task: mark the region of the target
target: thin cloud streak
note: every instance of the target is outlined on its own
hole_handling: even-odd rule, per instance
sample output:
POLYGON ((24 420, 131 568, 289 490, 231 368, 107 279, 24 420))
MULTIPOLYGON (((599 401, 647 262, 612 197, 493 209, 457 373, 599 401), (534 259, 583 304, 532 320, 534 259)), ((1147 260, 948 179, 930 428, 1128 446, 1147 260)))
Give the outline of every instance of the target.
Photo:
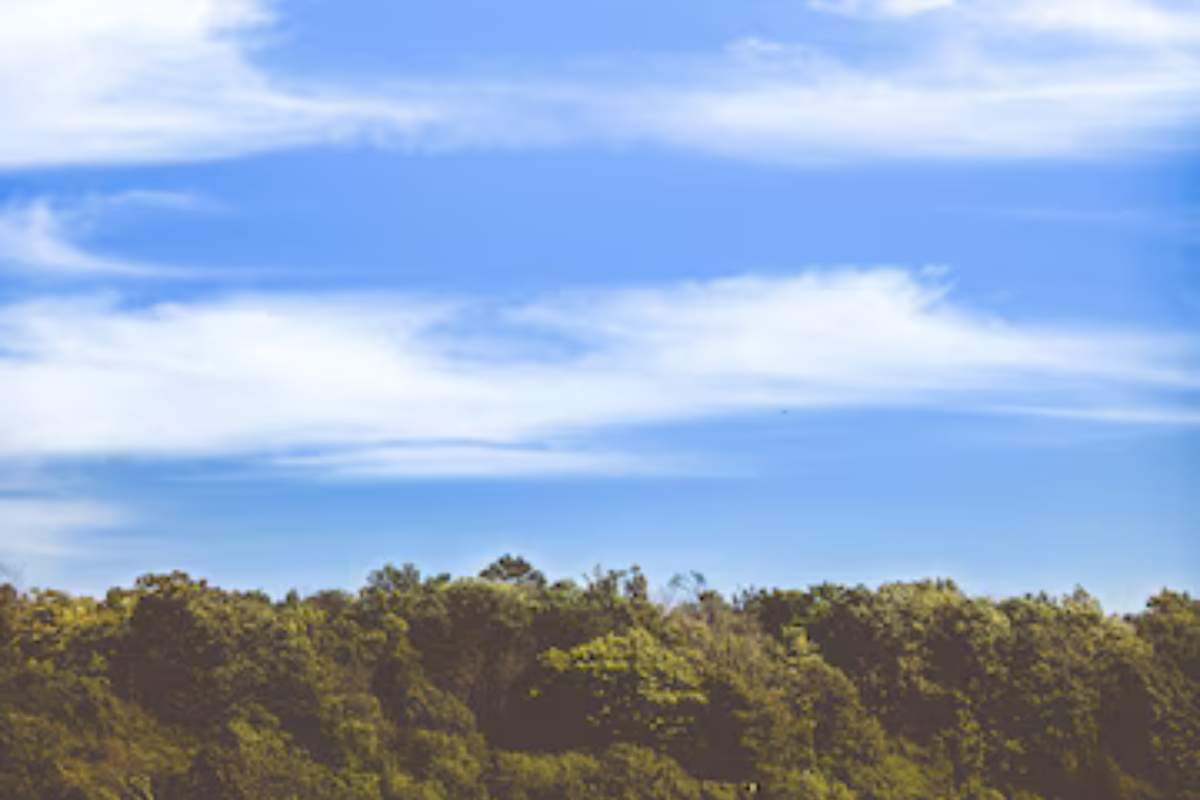
POLYGON ((975 0, 960 0, 956 7, 972 23, 979 26, 1003 26, 1033 34, 1066 34, 1114 44, 1147 48, 1165 48, 1200 44, 1200 13, 1180 2, 1156 2, 1152 0, 975 0))
POLYGON ((1125 408, 1091 408, 1087 409, 1044 407, 1007 407, 995 409, 1000 413, 1018 414, 1085 421, 1091 421, 1104 424, 1121 424, 1143 426, 1184 427, 1200 427, 1200 411, 1195 408, 1174 408, 1166 406, 1150 408, 1129 407, 1125 408))
POLYGON ((616 430, 708 419, 738 419, 781 409, 915 407, 986 411, 1002 406, 1055 408, 1083 418, 1118 408, 1153 408, 1161 396, 1200 391, 1193 341, 1159 335, 1039 327, 1005 322, 956 305, 944 286, 899 270, 815 271, 788 277, 755 277, 598 292, 492 309, 489 318, 469 303, 404 299, 255 296, 139 307, 95 299, 27 301, 0 310, 0 458, 68 459, 245 457, 344 475, 631 473, 639 471, 629 454, 612 450, 610 435, 616 430), (529 341, 554 342, 552 349, 528 348, 529 341))
POLYGON ((104 198, 95 198, 72 205, 55 204, 51 199, 43 197, 24 202, 14 202, 0 208, 0 270, 17 271, 44 277, 178 278, 188 276, 185 270, 99 255, 89 250, 79 242, 82 232, 94 218, 108 208, 134 206, 194 207, 195 201, 183 195, 131 192, 104 198))
POLYGON ((269 460, 272 467, 295 471, 301 475, 353 481, 431 479, 518 479, 567 477, 649 477, 683 473, 694 474, 706 468, 697 460, 657 458, 627 453, 579 449, 513 448, 442 444, 430 446, 401 446, 356 448, 313 455, 282 456, 269 460))
POLYGON ((929 16, 952 25, 1039 35, 1055 34, 1085 37, 1106 42, 1139 46, 1160 47, 1200 42, 1200 15, 1183 3, 1159 2, 1152 0, 810 0, 809 6, 815 10, 851 17, 886 20, 907 19, 929 16))
POLYGON ((82 555, 86 550, 77 541, 77 535, 121 527, 129 522, 129 515, 123 510, 109 504, 91 501, 38 497, 0 496, 0 556, 46 556, 57 557, 82 555))

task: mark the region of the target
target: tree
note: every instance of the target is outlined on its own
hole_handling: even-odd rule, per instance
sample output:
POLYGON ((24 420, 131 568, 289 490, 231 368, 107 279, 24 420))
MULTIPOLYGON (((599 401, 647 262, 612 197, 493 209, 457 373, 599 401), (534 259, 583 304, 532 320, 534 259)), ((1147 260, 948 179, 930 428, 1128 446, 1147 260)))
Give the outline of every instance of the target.
POLYGON ((702 690, 701 671, 689 655, 671 650, 643 629, 636 628, 621 636, 611 633, 567 651, 550 649, 539 658, 545 673, 543 685, 533 690, 547 712, 563 723, 564 733, 578 742, 595 747, 614 742, 628 742, 662 747, 692 734, 698 713, 709 700, 702 690))
POLYGON ((523 558, 506 554, 481 571, 479 576, 485 580, 539 588, 544 588, 547 583, 544 574, 523 558))
POLYGON ((0 796, 8 800, 488 800, 928 800, 1200 800, 1200 606, 1186 593, 1164 591, 1140 614, 1113 618, 1082 589, 1064 597, 971 598, 949 580, 886 584, 877 589, 831 585, 747 593, 731 604, 694 577, 687 597, 667 608, 652 601, 640 570, 597 570, 583 582, 539 580, 527 562, 507 556, 476 577, 423 579, 412 565, 379 569, 360 593, 325 592, 274 602, 262 592, 226 592, 181 572, 141 577, 132 589, 114 588, 102 600, 0 585, 0 796))
POLYGON ((394 593, 413 592, 421 586, 421 573, 413 564, 407 563, 398 568, 389 563, 382 568, 371 572, 368 577, 367 588, 372 591, 387 593, 394 593))

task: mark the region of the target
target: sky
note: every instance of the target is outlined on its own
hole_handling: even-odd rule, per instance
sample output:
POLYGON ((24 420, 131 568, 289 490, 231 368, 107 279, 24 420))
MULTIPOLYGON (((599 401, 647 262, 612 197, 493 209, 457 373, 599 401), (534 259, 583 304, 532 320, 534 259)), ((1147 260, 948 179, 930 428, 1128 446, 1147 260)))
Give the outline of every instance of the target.
POLYGON ((148 573, 180 569, 233 589, 355 589, 384 562, 468 575, 510 551, 557 577, 639 564, 657 584, 694 569, 720 590, 950 577, 978 595, 1089 589, 1111 611, 1135 611, 1160 588, 1197 591, 1200 568, 1200 11, 1183 0, 546 0, 403 2, 375 0, 0 0, 0 559, 22 584, 96 595, 148 573))

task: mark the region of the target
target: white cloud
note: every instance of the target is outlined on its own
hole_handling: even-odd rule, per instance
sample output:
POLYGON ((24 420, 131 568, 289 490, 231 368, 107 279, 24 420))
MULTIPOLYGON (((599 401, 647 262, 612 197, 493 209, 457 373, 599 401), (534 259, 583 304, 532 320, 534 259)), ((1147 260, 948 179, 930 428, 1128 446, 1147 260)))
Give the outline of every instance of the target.
POLYGON ((252 63, 256 32, 271 22, 270 5, 264 0, 3 0, 0 4, 0 108, 6 110, 0 132, 0 167, 187 160, 210 158, 341 139, 377 126, 399 131, 437 116, 428 104, 378 101, 348 91, 322 92, 318 86, 293 90, 252 63))
POLYGON ((676 459, 657 459, 625 453, 587 450, 495 447, 444 444, 428 446, 407 446, 363 447, 312 455, 284 456, 271 460, 273 465, 342 479, 359 480, 377 480, 431 478, 525 478, 534 477, 651 475, 696 470, 700 465, 676 459))
POLYGON ((810 43, 785 43, 753 38, 736 41, 724 58, 680 67, 659 77, 649 69, 641 81, 584 95, 571 119, 579 121, 578 138, 602 136, 621 141, 645 141, 736 157, 791 163, 885 159, 1004 158, 1091 158, 1178 147, 1200 111, 1200 49, 1156 42, 1152 48, 1130 49, 1101 40, 1066 49, 1032 28, 1019 37, 998 33, 992 18, 954 10, 950 15, 935 15, 930 24, 899 28, 894 55, 884 56, 867 47, 851 57, 810 43))
POLYGON ((0 496, 0 556, 53 556, 74 555, 81 552, 76 540, 78 534, 119 527, 129 520, 122 510, 107 504, 86 501, 39 497, 0 496))
MULTIPOLYGON (((882 49, 867 40, 843 52, 822 49, 820 42, 779 42, 756 35, 736 40, 718 57, 627 71, 637 77, 576 86, 524 84, 527 114, 560 122, 556 140, 662 144, 726 156, 792 164, 815 164, 887 159, 988 159, 1093 158, 1190 147, 1190 128, 1200 116, 1200 12, 1138 0, 855 0, 837 5, 840 11, 884 20, 882 49)), ((510 107, 488 106, 496 122, 481 129, 504 130, 510 107)))
POLYGON ((1173 408, 1169 407, 1141 408, 1135 407, 1113 408, 1066 408, 1038 407, 1026 409, 1016 407, 996 409, 1003 413, 1028 414, 1034 416, 1053 417, 1109 423, 1194 427, 1200 425, 1200 411, 1193 408, 1173 408))
POLYGON ((94 254, 80 246, 76 240, 92 219, 106 205, 138 204, 171 205, 189 204, 185 196, 156 193, 129 193, 68 208, 56 206, 47 198, 39 198, 26 202, 16 202, 0 208, 0 268, 26 270, 43 275, 163 277, 173 274, 172 269, 94 254))
POLYGON ((1200 42, 1200 13, 1181 4, 1174 5, 1148 0, 980 0, 974 3, 963 2, 960 7, 963 13, 979 25, 1002 25, 1035 33, 1063 33, 1087 36, 1114 42, 1155 46, 1195 44, 1200 42))
POLYGON ((1075 331, 1005 323, 958 307, 938 284, 895 270, 808 273, 602 292, 498 309, 410 299, 248 297, 137 308, 99 300, 27 302, 0 310, 0 458, 43 458, 248 456, 347 475, 608 473, 636 471, 627 454, 614 452, 604 438, 616 428, 824 407, 1047 408, 1080 416, 1153 406, 1162 394, 1200 390, 1200 379, 1188 369, 1189 341, 1112 331, 1075 331))
POLYGON ((941 10, 940 21, 958 24, 960 33, 968 26, 984 34, 1023 32, 1029 34, 1067 34, 1091 37, 1106 41, 1156 46, 1195 43, 1200 41, 1200 13, 1186 3, 1157 0, 811 0, 809 4, 812 9, 854 17, 885 19, 916 17, 941 10))
POLYGON ((851 16, 875 16, 887 18, 900 17, 908 17, 955 6, 958 0, 810 0, 809 5, 813 9, 851 16))
POLYGON ((1143 149, 1179 147, 1173 132, 1197 113, 1200 94, 1200 64, 1192 60, 1128 63, 1115 59, 1045 65, 986 61, 973 54, 958 53, 938 62, 930 58, 916 66, 871 73, 849 68, 834 61, 812 60, 760 72, 742 71, 717 80, 648 91, 634 101, 616 104, 612 116, 629 136, 732 156, 791 163, 854 161, 866 159, 933 159, 1092 158, 1143 149))
POLYGON ((861 0, 819 6, 884 19, 905 18, 903 55, 882 59, 868 47, 851 57, 751 36, 734 43, 730 52, 665 66, 663 59, 621 60, 580 80, 558 64, 553 77, 537 77, 536 64, 516 73, 450 80, 418 75, 381 75, 354 88, 291 78, 257 64, 256 50, 274 21, 271 6, 260 0, 1 0, 0 5, 0 168, 207 159, 299 146, 355 141, 423 152, 470 148, 646 143, 783 163, 890 158, 996 158, 1089 157, 1176 144, 1170 135, 1195 120, 1200 89, 1200 15, 1141 0, 861 0), (1082 35, 1084 47, 1038 48, 1041 39, 1066 32, 1082 35))

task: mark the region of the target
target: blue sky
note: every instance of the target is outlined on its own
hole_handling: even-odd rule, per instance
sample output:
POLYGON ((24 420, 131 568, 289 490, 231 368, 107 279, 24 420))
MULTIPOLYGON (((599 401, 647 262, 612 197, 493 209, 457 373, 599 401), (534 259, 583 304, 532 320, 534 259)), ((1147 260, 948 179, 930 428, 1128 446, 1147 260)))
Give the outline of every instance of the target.
POLYGON ((0 539, 0 555, 29 584, 96 593, 150 571, 184 569, 237 588, 356 588, 381 563, 413 561, 431 571, 472 572, 506 551, 521 552, 556 576, 639 563, 659 582, 697 568, 720 588, 952 576, 974 592, 1067 591, 1082 583, 1114 610, 1133 610, 1161 586, 1195 590, 1200 574, 1200 389, 1196 118, 1200 104, 1200 13, 1167 0, 760 0, 385 3, 378 0, 8 0, 0 3, 0 539))

